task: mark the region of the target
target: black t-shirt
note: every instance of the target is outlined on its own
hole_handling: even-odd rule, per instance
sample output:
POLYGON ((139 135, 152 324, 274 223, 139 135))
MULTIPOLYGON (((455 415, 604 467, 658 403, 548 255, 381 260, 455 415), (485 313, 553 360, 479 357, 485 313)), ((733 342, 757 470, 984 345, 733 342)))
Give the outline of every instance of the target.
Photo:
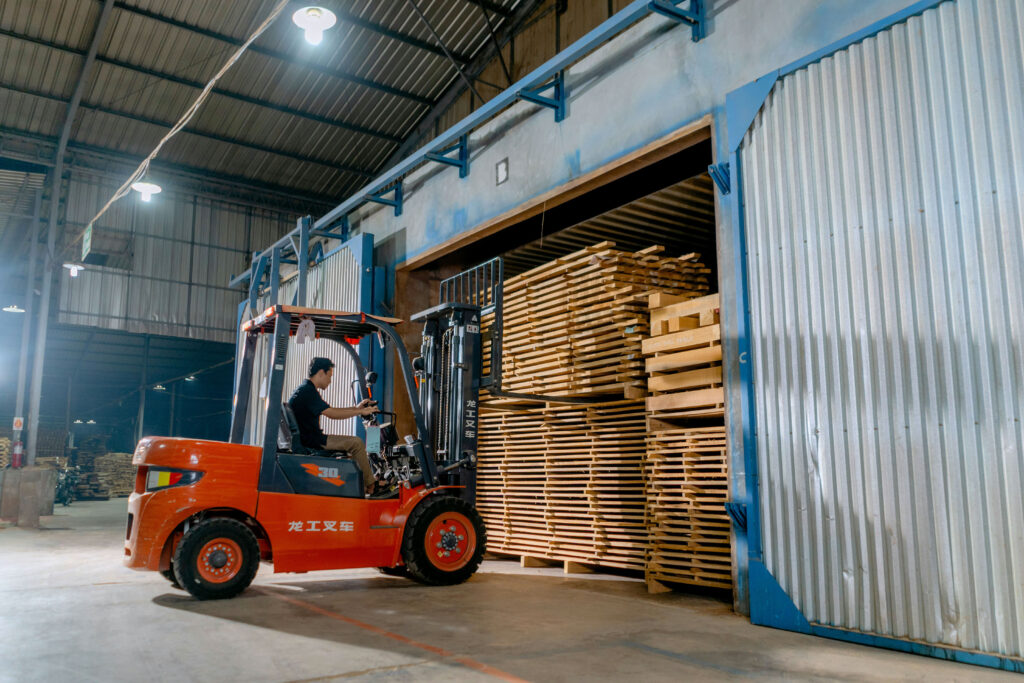
POLYGON ((323 399, 311 381, 307 379, 304 383, 299 386, 292 395, 288 402, 295 416, 302 444, 307 448, 322 449, 326 446, 326 438, 321 429, 319 419, 322 412, 331 406, 323 399))

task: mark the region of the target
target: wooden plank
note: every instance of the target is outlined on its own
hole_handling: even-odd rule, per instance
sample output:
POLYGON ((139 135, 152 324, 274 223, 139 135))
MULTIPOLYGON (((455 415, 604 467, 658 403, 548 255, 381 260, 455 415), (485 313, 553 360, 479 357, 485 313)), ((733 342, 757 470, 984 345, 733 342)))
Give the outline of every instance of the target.
POLYGON ((645 364, 646 372, 651 373, 672 371, 709 363, 722 362, 722 348, 719 344, 711 347, 703 347, 675 353, 662 355, 646 359, 645 364))
POLYGON ((718 366, 705 368, 667 375, 652 377, 648 380, 648 387, 651 391, 660 392, 670 392, 722 384, 722 367, 718 366))
POLYGON ((720 341, 720 325, 712 325, 707 327, 703 327, 655 337, 644 340, 642 346, 642 353, 651 354, 662 352, 678 351, 704 345, 708 345, 720 341))

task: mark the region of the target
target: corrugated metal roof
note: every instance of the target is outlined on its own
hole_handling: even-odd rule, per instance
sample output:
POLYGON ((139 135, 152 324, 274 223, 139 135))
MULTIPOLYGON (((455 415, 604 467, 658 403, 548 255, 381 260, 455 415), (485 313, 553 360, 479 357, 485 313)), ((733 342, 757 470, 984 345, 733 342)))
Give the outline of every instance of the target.
MULTIPOLYGON (((311 195, 337 198, 362 185, 386 160, 458 76, 429 29, 408 2, 355 1, 326 4, 339 13, 339 21, 318 48, 307 45, 287 14, 279 18, 223 79, 186 132, 161 157, 168 161, 303 190, 311 195)), ((191 102, 201 87, 274 6, 274 0, 238 0, 212 3, 207 0, 121 0, 116 3, 72 132, 72 141, 137 155, 148 152, 191 102)), ((0 126, 56 138, 99 14, 100 0, 38 0, 0 5, 0 126)), ((418 5, 452 53, 468 60, 490 41, 483 9, 467 0, 418 0, 418 5)), ((497 4, 511 11, 521 0, 501 0, 497 4)), ((504 17, 491 13, 492 24, 499 27, 504 17)))
POLYGON ((46 174, 4 170, 0 170, 0 248, 4 248, 1 253, 9 253, 8 249, 17 238, 17 234, 25 231, 24 226, 28 225, 27 218, 32 216, 35 191, 43 186, 46 174))

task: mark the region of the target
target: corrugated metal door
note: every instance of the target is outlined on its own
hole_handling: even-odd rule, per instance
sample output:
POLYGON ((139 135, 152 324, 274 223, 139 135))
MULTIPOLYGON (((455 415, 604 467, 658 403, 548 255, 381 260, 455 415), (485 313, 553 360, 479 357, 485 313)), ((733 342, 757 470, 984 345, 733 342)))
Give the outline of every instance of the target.
POLYGON ((1024 649, 1024 308, 1024 7, 1015 0, 950 1, 780 79, 741 145, 762 520, 765 564, 810 622, 852 630, 1021 658, 1024 649))
MULTIPOLYGON (((372 283, 350 247, 345 246, 309 270, 307 280, 307 307, 358 313, 364 288, 372 287, 372 283)), ((291 338, 286 365, 283 394, 285 400, 306 379, 308 367, 312 358, 319 356, 330 358, 336 364, 331 386, 321 394, 333 406, 352 406, 352 383, 356 378, 355 366, 348 355, 335 342, 327 340, 315 340, 299 345, 291 338)), ((262 437, 265 387, 269 385, 269 336, 265 335, 258 343, 250 405, 260 407, 249 414, 247 443, 259 443, 262 437)), ((321 427, 327 434, 355 434, 356 418, 340 421, 321 418, 321 427)), ((298 285, 297 278, 292 278, 280 286, 277 303, 292 303, 298 285)), ((260 311, 271 305, 268 296, 260 299, 260 311)))

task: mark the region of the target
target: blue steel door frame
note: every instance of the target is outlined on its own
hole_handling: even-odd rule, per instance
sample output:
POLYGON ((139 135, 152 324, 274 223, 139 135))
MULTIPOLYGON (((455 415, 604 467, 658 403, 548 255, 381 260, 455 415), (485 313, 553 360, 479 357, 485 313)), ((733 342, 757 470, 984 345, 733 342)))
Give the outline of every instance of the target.
POLYGON ((742 447, 745 472, 745 498, 735 501, 745 512, 745 530, 737 524, 737 548, 747 548, 747 570, 746 583, 749 589, 750 619, 755 624, 965 663, 1024 673, 1024 663, 1017 659, 830 627, 809 622, 764 563, 756 436, 755 431, 756 409, 750 334, 750 293, 743 195, 743 173, 739 152, 740 145, 777 81, 781 78, 920 14, 949 0, 919 0, 907 8, 733 91, 727 95, 725 113, 728 138, 729 169, 731 178, 729 198, 732 216, 730 237, 733 241, 735 258, 733 265, 740 279, 737 285, 739 314, 736 349, 738 355, 740 411, 742 418, 742 447))

